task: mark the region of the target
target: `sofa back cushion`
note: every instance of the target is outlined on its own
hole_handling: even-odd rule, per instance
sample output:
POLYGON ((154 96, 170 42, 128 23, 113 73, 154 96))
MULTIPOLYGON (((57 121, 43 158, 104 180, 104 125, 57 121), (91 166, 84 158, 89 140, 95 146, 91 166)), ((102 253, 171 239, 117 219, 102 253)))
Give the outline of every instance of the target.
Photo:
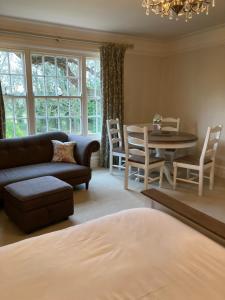
POLYGON ((68 137, 66 133, 60 132, 54 132, 48 133, 35 135, 22 138, 4 139, 0 140, 0 169, 4 169, 14 167, 51 161, 53 156, 53 149, 52 140, 58 140, 62 142, 68 142, 68 137))

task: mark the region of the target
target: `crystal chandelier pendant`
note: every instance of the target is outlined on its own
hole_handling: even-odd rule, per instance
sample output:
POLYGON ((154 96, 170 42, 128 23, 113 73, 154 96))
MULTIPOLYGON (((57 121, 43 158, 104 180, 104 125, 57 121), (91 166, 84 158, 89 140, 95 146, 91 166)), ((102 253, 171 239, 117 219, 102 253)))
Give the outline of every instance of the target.
POLYGON ((194 14, 199 14, 204 13, 207 15, 209 14, 209 10, 210 6, 215 7, 215 0, 143 0, 142 2, 142 6, 146 11, 146 15, 149 15, 151 10, 154 14, 159 15, 161 15, 161 17, 167 16, 172 21, 175 17, 176 21, 180 16, 184 16, 186 22, 192 18, 194 14))

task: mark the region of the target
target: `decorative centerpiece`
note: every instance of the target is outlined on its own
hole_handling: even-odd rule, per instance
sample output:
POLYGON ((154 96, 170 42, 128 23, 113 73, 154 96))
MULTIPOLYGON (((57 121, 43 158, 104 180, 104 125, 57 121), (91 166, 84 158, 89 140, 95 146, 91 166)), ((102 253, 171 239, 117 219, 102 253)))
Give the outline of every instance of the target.
POLYGON ((162 117, 160 114, 155 114, 153 118, 153 130, 159 130, 161 129, 161 125, 162 117))

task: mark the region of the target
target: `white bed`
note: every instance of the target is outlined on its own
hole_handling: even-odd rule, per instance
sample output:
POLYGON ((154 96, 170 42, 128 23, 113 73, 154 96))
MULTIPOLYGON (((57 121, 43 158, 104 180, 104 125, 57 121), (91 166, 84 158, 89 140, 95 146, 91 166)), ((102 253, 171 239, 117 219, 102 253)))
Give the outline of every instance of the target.
POLYGON ((156 210, 148 209, 133 209, 105 217, 84 224, 23 241, 0 248, 0 300, 7 300, 112 300, 144 300, 148 299, 195 300, 207 299, 214 300, 225 300, 225 249, 201 234, 185 225, 172 217, 156 210))

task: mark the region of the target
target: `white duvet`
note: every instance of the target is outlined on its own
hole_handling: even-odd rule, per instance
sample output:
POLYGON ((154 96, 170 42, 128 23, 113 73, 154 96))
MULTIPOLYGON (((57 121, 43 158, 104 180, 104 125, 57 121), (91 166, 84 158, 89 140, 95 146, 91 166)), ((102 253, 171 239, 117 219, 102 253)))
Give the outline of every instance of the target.
POLYGON ((173 218, 159 211, 148 209, 134 209, 104 217, 84 224, 30 239, 0 248, 0 300, 7 300, 112 300, 144 300, 148 299, 195 300, 210 300, 225 299, 225 249, 209 239, 173 218))

